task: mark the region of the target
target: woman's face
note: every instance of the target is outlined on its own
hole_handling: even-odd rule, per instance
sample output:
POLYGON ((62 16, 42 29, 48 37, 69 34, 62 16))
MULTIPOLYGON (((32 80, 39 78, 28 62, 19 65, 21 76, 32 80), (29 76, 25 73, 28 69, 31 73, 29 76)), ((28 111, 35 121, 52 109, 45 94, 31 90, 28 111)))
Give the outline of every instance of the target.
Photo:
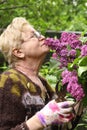
POLYGON ((22 36, 24 40, 21 47, 23 49, 23 53, 25 54, 25 56, 29 57, 28 56, 33 58, 34 57, 40 57, 45 55, 49 52, 50 48, 44 44, 45 38, 44 36, 43 36, 38 32, 31 26, 29 24, 29 27, 27 27, 26 32, 25 30, 22 34, 22 36))

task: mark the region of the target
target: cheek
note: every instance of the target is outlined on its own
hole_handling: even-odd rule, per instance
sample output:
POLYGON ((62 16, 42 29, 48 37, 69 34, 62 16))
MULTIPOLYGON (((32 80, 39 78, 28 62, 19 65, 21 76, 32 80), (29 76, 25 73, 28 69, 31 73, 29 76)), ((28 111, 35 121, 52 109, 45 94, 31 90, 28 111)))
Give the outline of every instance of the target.
POLYGON ((24 50, 25 56, 31 57, 35 57, 33 56, 37 55, 38 51, 38 48, 34 47, 31 46, 30 48, 30 46, 23 49, 26 49, 24 50))

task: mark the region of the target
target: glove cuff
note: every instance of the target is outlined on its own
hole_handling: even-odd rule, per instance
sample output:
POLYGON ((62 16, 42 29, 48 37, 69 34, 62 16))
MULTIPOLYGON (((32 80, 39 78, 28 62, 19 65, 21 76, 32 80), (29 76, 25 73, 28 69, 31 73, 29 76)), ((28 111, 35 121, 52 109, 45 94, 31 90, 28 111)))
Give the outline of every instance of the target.
POLYGON ((45 120, 44 115, 38 112, 39 113, 36 113, 37 116, 43 126, 46 127, 47 125, 45 120))

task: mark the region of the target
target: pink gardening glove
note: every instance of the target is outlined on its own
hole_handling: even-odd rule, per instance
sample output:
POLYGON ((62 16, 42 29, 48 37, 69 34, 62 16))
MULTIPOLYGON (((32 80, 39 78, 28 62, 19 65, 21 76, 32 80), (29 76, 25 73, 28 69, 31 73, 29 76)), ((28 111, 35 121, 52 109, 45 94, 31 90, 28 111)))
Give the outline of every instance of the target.
POLYGON ((72 107, 74 104, 74 102, 72 101, 66 101, 57 103, 55 100, 50 101, 43 109, 42 109, 38 112, 36 114, 38 117, 43 126, 45 126, 45 127, 53 123, 55 123, 59 124, 69 122, 74 116, 74 114, 72 112, 72 107))

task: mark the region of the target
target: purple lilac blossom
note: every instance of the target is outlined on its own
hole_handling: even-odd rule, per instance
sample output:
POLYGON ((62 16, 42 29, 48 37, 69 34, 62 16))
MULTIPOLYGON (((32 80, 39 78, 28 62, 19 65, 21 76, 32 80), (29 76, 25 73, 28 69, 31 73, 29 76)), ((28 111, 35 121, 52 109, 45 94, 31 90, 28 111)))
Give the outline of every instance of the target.
POLYGON ((69 92, 77 101, 81 100, 84 96, 85 95, 83 89, 81 85, 76 82, 75 83, 69 82, 67 86, 67 92, 69 92))
POLYGON ((67 66, 68 60, 66 56, 64 57, 60 57, 59 60, 61 64, 59 67, 62 68, 65 66, 67 66))
POLYGON ((58 58, 58 57, 57 53, 53 53, 52 56, 52 58, 57 60, 58 58))
POLYGON ((45 44, 51 47, 51 49, 55 50, 58 56, 58 57, 62 58, 60 59, 61 67, 67 67, 68 63, 72 63, 76 56, 76 48, 81 48, 81 44, 82 45, 79 39, 80 35, 78 35, 71 33, 63 32, 61 35, 60 39, 48 38, 45 40, 45 44), (70 48, 69 50, 67 47, 68 45, 70 48), (64 64, 63 62, 64 60, 64 64))
POLYGON ((60 41, 63 42, 64 42, 68 43, 71 47, 72 48, 74 49, 79 47, 81 45, 81 41, 79 39, 80 35, 76 35, 75 33, 71 33, 63 32, 61 35, 60 41))
POLYGON ((78 84, 78 77, 76 72, 74 71, 71 72, 67 70, 66 70, 62 72, 62 82, 63 86, 65 84, 67 84, 67 92, 68 92, 77 100, 81 100, 84 96, 85 95, 82 87, 81 84, 78 84))
MULTIPOLYGON (((81 51, 81 56, 87 56, 87 43, 86 45, 82 45, 81 41, 79 40, 80 36, 81 35, 77 35, 73 33, 71 33, 63 32, 61 35, 60 39, 47 38, 45 41, 45 44, 51 47, 51 49, 55 50, 55 52, 56 50, 55 55, 57 55, 58 59, 60 62, 61 63, 60 68, 67 67, 68 63, 72 63, 73 61, 76 57, 76 49, 80 49, 81 51)), ((81 100, 84 96, 85 95, 82 87, 81 84, 78 83, 78 79, 77 72, 75 71, 69 72, 71 71, 65 70, 67 71, 63 71, 62 74, 62 83, 63 85, 67 84, 67 91, 77 100, 81 100)))
POLYGON ((68 53, 68 56, 75 57, 76 57, 76 50, 75 49, 71 49, 68 53))
POLYGON ((63 49, 60 51, 60 56, 64 57, 65 56, 69 53, 68 52, 67 48, 63 49))
POLYGON ((87 56, 87 45, 83 45, 81 49, 81 56, 87 56))
POLYGON ((62 72, 62 83, 63 85, 67 83, 72 80, 77 82, 78 80, 76 72, 74 71, 71 72, 71 71, 66 70, 62 72))
POLYGON ((45 44, 50 47, 52 48, 50 49, 57 50, 57 48, 61 48, 60 44, 61 46, 59 39, 49 38, 48 37, 45 41, 45 44))

